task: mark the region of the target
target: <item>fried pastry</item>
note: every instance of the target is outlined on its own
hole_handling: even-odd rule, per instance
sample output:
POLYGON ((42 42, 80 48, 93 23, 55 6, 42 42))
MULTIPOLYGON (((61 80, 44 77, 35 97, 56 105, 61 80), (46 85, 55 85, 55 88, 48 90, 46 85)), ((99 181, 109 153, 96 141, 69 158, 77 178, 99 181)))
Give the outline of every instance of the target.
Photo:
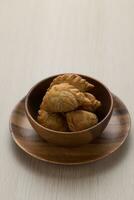
POLYGON ((53 130, 60 131, 66 131, 68 130, 67 125, 67 123, 64 117, 63 117, 59 114, 53 113, 49 113, 44 110, 39 110, 39 114, 37 119, 39 123, 43 126, 47 128, 49 128, 53 130))
POLYGON ((61 75, 55 78, 52 82, 50 86, 50 89, 53 85, 58 84, 65 83, 69 83, 69 84, 74 86, 74 87, 78 89, 82 92, 88 91, 89 90, 93 88, 94 86, 94 85, 88 82, 84 79, 78 75, 76 74, 70 74, 72 73, 68 74, 70 73, 62 75, 61 75))
POLYGON ((69 131, 80 131, 91 127, 97 124, 98 123, 98 119, 96 115, 93 113, 82 110, 75 110, 77 111, 73 111, 66 114, 66 117, 69 129, 71 130, 69 131))
POLYGON ((49 90, 48 90, 44 97, 41 105, 41 109, 44 109, 49 112, 64 112, 71 111, 75 109, 79 106, 79 103, 76 98, 74 94, 76 89, 72 86, 66 83, 64 83, 62 84, 55 85, 49 90))
POLYGON ((53 85, 51 89, 49 89, 45 95, 41 104, 40 108, 49 112, 68 112, 76 109, 80 106, 84 104, 85 105, 87 105, 89 100, 85 97, 85 95, 73 86, 67 83, 60 83, 62 84, 54 85, 53 85))
POLYGON ((88 100, 84 102, 81 108, 84 110, 86 110, 92 112, 96 111, 101 105, 101 102, 96 99, 95 96, 89 93, 84 93, 85 96, 88 100))

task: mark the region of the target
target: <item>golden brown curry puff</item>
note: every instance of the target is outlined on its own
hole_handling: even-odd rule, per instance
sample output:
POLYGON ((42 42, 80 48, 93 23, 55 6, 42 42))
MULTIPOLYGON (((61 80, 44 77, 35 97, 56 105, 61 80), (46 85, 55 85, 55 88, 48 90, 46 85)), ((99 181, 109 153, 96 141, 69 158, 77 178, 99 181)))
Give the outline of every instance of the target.
POLYGON ((95 98, 95 96, 89 93, 84 93, 85 96, 88 100, 84 102, 82 106, 81 105, 81 109, 86 110, 91 112, 95 112, 101 105, 101 102, 95 98))
POLYGON ((63 132, 68 130, 67 123, 64 117, 57 113, 49 113, 44 110, 39 110, 39 114, 37 119, 40 124, 45 127, 53 130, 59 131, 63 131, 63 132))
POLYGON ((85 96, 85 95, 73 86, 67 83, 60 83, 62 84, 53 85, 46 93, 44 97, 41 105, 40 108, 49 112, 68 112, 76 109, 80 106, 83 105, 87 105, 89 100, 85 96))
POLYGON ((98 119, 97 116, 93 113, 81 110, 75 110, 77 111, 73 111, 66 114, 66 117, 69 129, 71 130, 69 131, 80 131, 91 127, 97 124, 98 123, 98 119))
POLYGON ((50 86, 50 88, 54 85, 64 83, 69 83, 69 84, 74 86, 74 87, 78 89, 82 92, 88 91, 94 87, 94 85, 88 82, 84 79, 78 75, 76 74, 66 73, 68 74, 64 74, 57 77, 53 80, 50 86))

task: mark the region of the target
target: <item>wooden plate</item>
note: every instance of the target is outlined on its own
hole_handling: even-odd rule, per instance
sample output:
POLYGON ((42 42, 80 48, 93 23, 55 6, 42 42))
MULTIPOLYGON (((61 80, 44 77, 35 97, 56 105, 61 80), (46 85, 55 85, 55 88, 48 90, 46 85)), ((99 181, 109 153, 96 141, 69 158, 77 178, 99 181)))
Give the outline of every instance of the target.
POLYGON ((25 99, 21 100, 14 109, 11 115, 10 124, 10 130, 13 138, 16 144, 23 150, 27 153, 36 158, 40 160, 46 161, 52 163, 58 164, 73 165, 79 164, 90 163, 103 158, 109 155, 115 151, 123 144, 127 137, 130 129, 130 116, 126 107, 121 101, 118 97, 114 96, 114 107, 112 116, 110 121, 107 127, 101 136, 91 143, 83 146, 75 147, 67 148, 69 147, 60 147, 46 142, 39 137, 33 129, 30 124, 25 114, 24 103, 25 99))

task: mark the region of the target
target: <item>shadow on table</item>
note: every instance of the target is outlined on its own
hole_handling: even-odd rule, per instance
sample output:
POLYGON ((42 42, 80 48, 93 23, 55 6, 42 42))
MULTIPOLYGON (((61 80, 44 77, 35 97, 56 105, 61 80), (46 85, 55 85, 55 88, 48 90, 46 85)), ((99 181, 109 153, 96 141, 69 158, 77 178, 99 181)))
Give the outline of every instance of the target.
POLYGON ((36 174, 40 176, 44 176, 44 178, 53 178, 51 179, 60 178, 58 177, 63 178, 69 181, 70 180, 74 180, 81 178, 87 178, 92 177, 96 175, 109 173, 110 170, 112 170, 122 164, 122 163, 125 159, 129 151, 129 147, 131 142, 131 136, 129 136, 123 146, 111 155, 108 157, 99 161, 97 161, 94 163, 81 165, 73 166, 69 166, 50 164, 46 163, 42 161, 37 160, 24 153, 18 146, 17 147, 13 141, 11 141, 12 154, 13 153, 17 162, 21 165, 27 170, 29 170, 29 173, 36 174))

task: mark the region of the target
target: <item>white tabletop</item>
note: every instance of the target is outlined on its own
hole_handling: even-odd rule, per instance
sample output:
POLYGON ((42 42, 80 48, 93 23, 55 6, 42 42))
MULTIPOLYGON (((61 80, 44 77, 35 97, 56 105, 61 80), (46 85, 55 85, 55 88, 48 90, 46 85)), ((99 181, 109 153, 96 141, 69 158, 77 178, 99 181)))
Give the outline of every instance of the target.
POLYGON ((3 200, 82 200, 132 200, 134 197, 134 139, 133 132, 134 128, 133 124, 134 116, 134 21, 134 0, 101 0, 37 0, 25 0, 21 1, 13 0, 0 0, 0 7, 0 92, 1 90, 0 101, 1 128, 0 137, 0 199, 3 200), (62 72, 73 72, 85 74, 95 77, 106 84, 112 92, 119 96, 127 106, 130 112, 132 120, 132 131, 126 143, 115 153, 111 156, 105 159, 89 165, 71 167, 48 164, 34 159, 19 150, 13 142, 9 132, 8 124, 11 111, 17 102, 26 95, 27 91, 36 83, 40 80, 51 75, 62 72))

